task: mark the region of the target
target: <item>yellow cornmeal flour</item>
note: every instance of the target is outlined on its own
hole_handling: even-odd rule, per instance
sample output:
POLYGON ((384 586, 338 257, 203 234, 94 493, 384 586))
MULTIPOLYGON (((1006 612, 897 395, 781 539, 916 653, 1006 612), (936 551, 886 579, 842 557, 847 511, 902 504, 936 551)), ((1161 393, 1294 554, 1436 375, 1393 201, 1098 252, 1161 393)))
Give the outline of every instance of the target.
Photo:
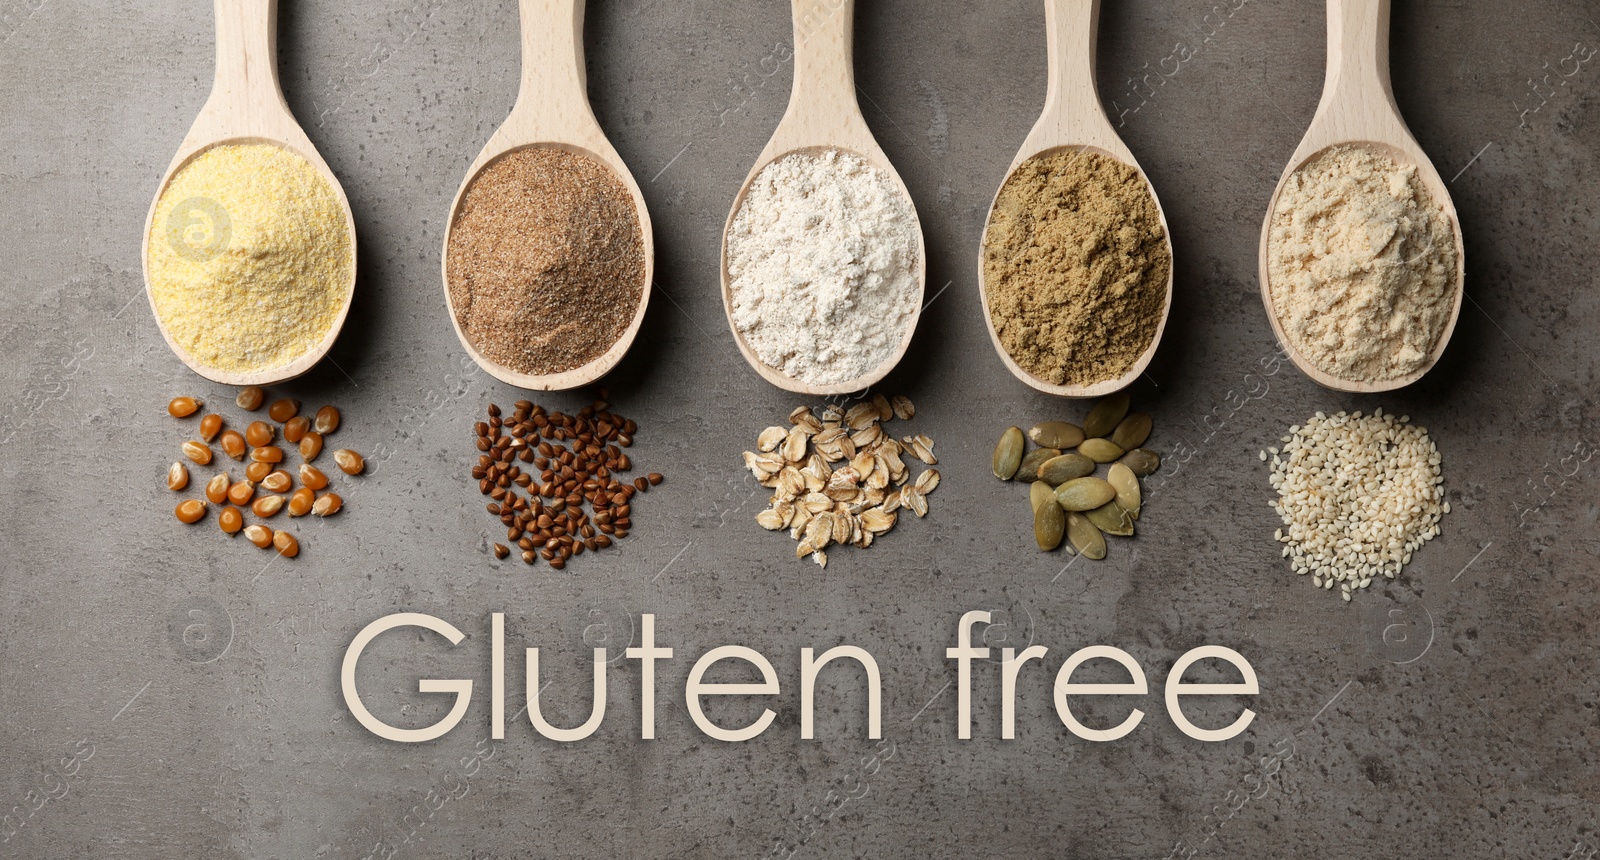
POLYGON ((323 340, 339 314, 354 263, 344 210, 331 185, 304 158, 272 144, 220 145, 197 156, 175 176, 159 199, 149 238, 146 272, 157 312, 174 341, 196 362, 223 371, 250 372, 279 367, 303 356, 323 340))

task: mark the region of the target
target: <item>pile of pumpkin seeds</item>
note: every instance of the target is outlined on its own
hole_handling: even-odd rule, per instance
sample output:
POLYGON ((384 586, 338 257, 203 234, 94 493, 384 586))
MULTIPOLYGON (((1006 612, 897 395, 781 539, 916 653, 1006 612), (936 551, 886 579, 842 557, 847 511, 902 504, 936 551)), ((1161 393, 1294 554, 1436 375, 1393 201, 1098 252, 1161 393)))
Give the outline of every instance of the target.
POLYGON ((1035 425, 1025 433, 1018 427, 1007 428, 993 454, 993 473, 998 479, 1029 482, 1036 540, 1041 551, 1053 551, 1066 541, 1069 551, 1097 561, 1107 556, 1106 534, 1131 537, 1143 503, 1139 480, 1155 472, 1161 464, 1158 454, 1142 447, 1152 431, 1152 419, 1147 413, 1129 412, 1131 398, 1123 392, 1097 401, 1081 426, 1063 421, 1047 421, 1035 425), (1103 477, 1096 474, 1102 465, 1107 467, 1103 477))

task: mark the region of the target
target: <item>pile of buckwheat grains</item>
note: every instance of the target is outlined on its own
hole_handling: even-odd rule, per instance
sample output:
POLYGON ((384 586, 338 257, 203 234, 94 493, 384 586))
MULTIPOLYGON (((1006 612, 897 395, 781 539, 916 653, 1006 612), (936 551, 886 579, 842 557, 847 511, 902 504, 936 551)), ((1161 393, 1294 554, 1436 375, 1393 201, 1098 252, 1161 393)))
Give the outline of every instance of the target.
POLYGON ((1275 533, 1297 575, 1311 574, 1314 585, 1330 591, 1337 582, 1344 600, 1349 601, 1352 590, 1365 588, 1379 575, 1393 580, 1412 559, 1413 552, 1440 533, 1439 522, 1451 509, 1443 494, 1440 454, 1424 428, 1409 424, 1409 415, 1396 418, 1378 409, 1372 415, 1338 413, 1330 417, 1320 412, 1282 437, 1283 447, 1263 450, 1259 458, 1272 464, 1271 482, 1279 497, 1272 504, 1286 526, 1275 533))
MULTIPOLYGON (((603 388, 597 400, 574 415, 548 411, 526 400, 518 400, 508 418, 495 403, 487 406, 487 420, 475 424, 476 447, 481 454, 471 471, 481 493, 491 499, 486 508, 507 528, 507 542, 515 545, 523 562, 532 566, 541 557, 554 569, 564 569, 567 560, 586 551, 598 551, 627 536, 631 526, 632 496, 662 482, 664 476, 654 472, 625 483, 617 474, 632 470, 631 457, 621 449, 631 447, 637 424, 610 411, 603 388)), ((497 542, 492 547, 496 559, 506 559, 514 549, 497 542)))

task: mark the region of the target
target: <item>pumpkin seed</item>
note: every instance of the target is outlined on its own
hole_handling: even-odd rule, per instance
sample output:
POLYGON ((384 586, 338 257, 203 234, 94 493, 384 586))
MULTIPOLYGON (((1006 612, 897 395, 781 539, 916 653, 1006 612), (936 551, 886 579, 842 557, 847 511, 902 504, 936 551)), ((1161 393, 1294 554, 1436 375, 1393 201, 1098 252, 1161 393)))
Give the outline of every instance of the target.
POLYGON ((1154 452, 1147 449, 1139 448, 1128 452, 1117 461, 1127 466, 1138 477, 1146 477, 1158 470, 1161 463, 1159 456, 1154 452))
POLYGON ((1036 513, 1041 505, 1050 504, 1059 507, 1055 502, 1055 491, 1049 483, 1041 480, 1033 482, 1030 488, 1030 503, 1032 510, 1036 513))
POLYGON ((1087 438, 1104 437, 1111 433, 1126 416, 1130 405, 1130 396, 1124 391, 1101 399, 1090 411, 1085 421, 1084 432, 1087 438))
POLYGON ((1034 425, 1028 432, 1029 437, 1038 445, 1051 448, 1068 449, 1081 444, 1085 437, 1083 429, 1071 423, 1060 421, 1048 421, 1034 425))
POLYGON ((1002 480, 1009 480, 1016 475, 1021 463, 1025 441, 1021 428, 1011 427, 1004 432, 994 452, 992 463, 993 474, 1002 480))
POLYGON ((1056 549, 1061 543, 1066 526, 1065 512, 1058 506, 1045 504, 1038 507, 1035 511, 1034 531, 1037 543, 1040 549, 1047 552, 1056 549))
POLYGON ((1055 457, 1061 456, 1061 450, 1054 448, 1037 448, 1028 452, 1023 458, 1015 478, 1022 481, 1033 481, 1038 479, 1040 467, 1047 461, 1055 457))
POLYGON ((1113 431, 1109 437, 1111 441, 1126 451, 1134 449, 1143 444, 1148 438, 1153 426, 1153 420, 1148 413, 1131 413, 1122 420, 1113 431))
POLYGON ((1102 533, 1084 514, 1077 512, 1066 512, 1066 527, 1068 539, 1077 552, 1092 560, 1100 560, 1105 558, 1107 550, 1106 542, 1102 533))
POLYGON ((1142 502, 1142 496, 1137 477, 1127 465, 1119 462, 1111 465, 1108 474, 1107 480, 1116 489, 1115 502, 1126 511, 1134 520, 1138 519, 1142 502))
POLYGON ((1120 506, 1114 500, 1103 506, 1083 513, 1087 519, 1105 533, 1120 536, 1132 536, 1134 532, 1133 518, 1120 506))
POLYGON ((1093 473, 1095 469, 1095 463, 1085 456, 1075 453, 1066 453, 1051 459, 1042 464, 1037 471, 1037 478, 1048 482, 1053 486, 1058 486, 1093 473))
POLYGON ((1117 492, 1114 486, 1105 480, 1094 477, 1081 477, 1064 483, 1055 490, 1055 496, 1058 506, 1069 511, 1083 512, 1102 507, 1115 498, 1117 492))
POLYGON ((1097 463, 1108 463, 1114 461, 1123 456, 1125 450, 1109 440, 1097 437, 1088 439, 1078 447, 1078 453, 1097 463))

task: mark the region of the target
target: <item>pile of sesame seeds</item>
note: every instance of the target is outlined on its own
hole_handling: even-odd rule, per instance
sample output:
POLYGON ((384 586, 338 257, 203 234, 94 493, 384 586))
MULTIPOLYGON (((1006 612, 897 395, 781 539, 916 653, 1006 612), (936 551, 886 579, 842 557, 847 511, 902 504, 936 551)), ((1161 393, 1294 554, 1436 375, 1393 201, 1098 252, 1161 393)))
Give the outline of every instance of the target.
POLYGON ((1275 535, 1297 575, 1311 574, 1314 585, 1329 591, 1338 583, 1343 599, 1349 602, 1351 590, 1365 588, 1379 575, 1393 580, 1425 542, 1439 535, 1440 518, 1451 510, 1443 495, 1440 454, 1424 429, 1410 424, 1408 415, 1397 419, 1379 409, 1370 415, 1338 413, 1330 417, 1320 412, 1282 437, 1283 447, 1263 450, 1259 458, 1271 461, 1271 482, 1279 495, 1273 506, 1285 524, 1275 535))

